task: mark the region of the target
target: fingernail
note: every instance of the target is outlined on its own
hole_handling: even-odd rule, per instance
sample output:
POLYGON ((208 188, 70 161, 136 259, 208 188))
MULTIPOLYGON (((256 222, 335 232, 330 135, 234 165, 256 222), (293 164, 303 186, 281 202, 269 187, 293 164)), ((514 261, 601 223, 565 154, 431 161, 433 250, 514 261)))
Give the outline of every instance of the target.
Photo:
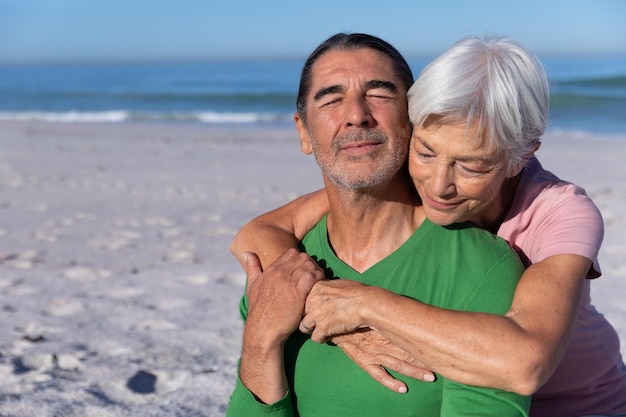
POLYGON ((434 374, 425 374, 423 377, 423 381, 428 382, 433 382, 435 381, 435 377, 434 374))
POLYGON ((402 386, 398 388, 398 392, 402 394, 408 393, 406 392, 408 391, 406 386, 402 386))

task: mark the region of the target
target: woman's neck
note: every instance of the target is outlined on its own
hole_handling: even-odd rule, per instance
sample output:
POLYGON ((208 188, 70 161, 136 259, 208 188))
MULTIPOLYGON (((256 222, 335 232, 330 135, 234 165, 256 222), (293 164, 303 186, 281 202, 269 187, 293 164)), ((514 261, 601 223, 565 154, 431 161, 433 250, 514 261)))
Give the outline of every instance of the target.
POLYGON ((489 215, 484 218, 484 224, 479 224, 480 227, 484 228, 494 234, 496 234, 509 212, 514 200, 521 175, 521 173, 516 176, 508 178, 504 181, 501 191, 500 199, 494 203, 494 206, 489 215))

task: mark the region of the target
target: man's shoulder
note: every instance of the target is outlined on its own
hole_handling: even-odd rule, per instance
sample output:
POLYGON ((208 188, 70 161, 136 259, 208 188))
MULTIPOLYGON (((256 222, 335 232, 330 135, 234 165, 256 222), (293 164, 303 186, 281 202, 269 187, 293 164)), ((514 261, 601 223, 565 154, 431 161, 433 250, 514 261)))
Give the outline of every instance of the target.
POLYGON ((507 264, 516 264, 520 262, 517 254, 511 247, 506 240, 488 231, 468 222, 464 222, 445 226, 438 226, 437 241, 438 250, 445 250, 446 256, 460 263, 464 263, 466 267, 487 268, 493 265, 503 262, 507 264))
POLYGON ((300 244, 300 250, 309 253, 318 253, 328 246, 326 216, 325 216, 310 230, 309 230, 302 240, 300 244))
POLYGON ((454 236, 455 240, 467 241, 470 244, 480 245, 480 247, 494 249, 506 252, 510 251, 511 249, 506 241, 500 237, 470 222, 463 222, 445 226, 439 226, 441 233, 454 236))

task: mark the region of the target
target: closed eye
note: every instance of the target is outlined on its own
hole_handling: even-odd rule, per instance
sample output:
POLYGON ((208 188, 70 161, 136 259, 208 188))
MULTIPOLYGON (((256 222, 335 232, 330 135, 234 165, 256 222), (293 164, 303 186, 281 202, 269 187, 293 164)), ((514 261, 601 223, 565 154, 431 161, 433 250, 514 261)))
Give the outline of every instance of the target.
POLYGON ((393 95, 385 94, 384 92, 380 92, 380 93, 377 92, 371 93, 372 92, 368 93, 366 97, 370 100, 388 101, 393 99, 393 95))
POLYGON ((376 80, 372 80, 367 83, 367 97, 386 100, 394 98, 396 95, 398 90, 397 86, 393 83, 386 81, 376 80))
POLYGON ((321 89, 316 92, 314 96, 314 101, 319 104, 320 107, 328 106, 338 102, 342 99, 345 89, 340 85, 333 85, 321 89))
POLYGON ((343 99, 342 98, 341 96, 328 96, 330 97, 325 97, 325 99, 324 100, 320 102, 320 107, 325 107, 330 106, 339 102, 343 99))
POLYGON ((424 153, 420 152, 416 152, 416 155, 421 159, 427 159, 434 158, 434 155, 424 153))
POLYGON ((473 169, 469 167, 462 165, 456 164, 457 167, 465 173, 470 176, 480 176, 486 174, 492 170, 487 170, 473 169))

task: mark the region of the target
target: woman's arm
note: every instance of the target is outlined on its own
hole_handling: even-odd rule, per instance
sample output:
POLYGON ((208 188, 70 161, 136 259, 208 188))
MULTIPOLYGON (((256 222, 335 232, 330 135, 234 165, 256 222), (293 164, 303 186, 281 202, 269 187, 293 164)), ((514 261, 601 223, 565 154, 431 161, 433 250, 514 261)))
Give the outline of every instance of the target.
MULTIPOLYGON (((496 388, 524 395, 531 395, 551 376, 559 362, 574 324, 580 302, 582 285, 591 264, 589 259, 576 255, 556 255, 533 265, 525 271, 516 289, 511 309, 505 316, 471 312, 464 312, 441 309, 408 298, 396 297, 387 293, 375 293, 371 301, 359 303, 364 308, 357 314, 334 314, 327 311, 321 314, 323 325, 314 317, 305 317, 308 326, 316 325, 312 337, 317 341, 323 341, 331 335, 351 330, 343 319, 347 316, 360 318, 355 322, 360 327, 370 327, 392 343, 420 360, 427 368, 452 380, 465 384, 496 388), (386 302, 384 297, 393 297, 386 302)), ((340 346, 345 349, 345 339, 340 346)))
MULTIPOLYGON (((526 395, 534 392, 551 376, 559 362, 572 330, 580 302, 582 285, 591 264, 589 259, 576 255, 555 255, 533 265, 524 272, 516 290, 511 309, 505 317, 476 313, 456 313, 421 304, 419 314, 420 322, 412 327, 390 327, 382 336, 373 331, 369 338, 369 345, 388 346, 388 340, 408 353, 406 360, 396 356, 389 360, 395 365, 386 367, 404 374, 417 364, 461 383, 499 388, 526 395), (378 336, 382 338, 379 344, 373 338, 378 336)), ((286 249, 296 247, 298 242, 329 209, 325 191, 321 190, 302 197, 280 208, 258 217, 243 227, 231 244, 231 250, 243 264, 243 252, 249 251, 258 253, 263 265, 268 265, 286 249)), ((363 353, 359 345, 363 339, 363 334, 353 337, 341 337, 341 343, 334 338, 342 349, 372 376, 391 389, 397 390, 404 386, 372 363, 373 354, 363 353)), ((400 324, 393 316, 387 316, 391 326, 400 324)), ((423 370, 422 380, 431 375, 423 370)), ((381 329, 387 329, 386 323, 378 323, 381 329)))
MULTIPOLYGON (((580 304, 583 283, 591 263, 589 259, 576 255, 556 255, 530 266, 524 273, 516 289, 511 308, 505 317, 475 313, 455 314, 449 315, 440 310, 426 305, 415 330, 407 332, 399 328, 384 335, 400 347, 418 356, 430 369, 458 382, 475 385, 492 387, 515 392, 522 395, 531 395, 548 380, 556 368, 568 343, 580 304)), ((394 322, 390 317, 378 317, 377 320, 394 322)))
MULTIPOLYGON (((531 395, 548 380, 558 365, 569 340, 580 304, 583 283, 591 263, 589 259, 576 255, 556 255, 530 266, 523 275, 517 287, 511 308, 505 317, 490 316, 473 320, 461 320, 456 326, 441 326, 449 332, 445 338, 460 340, 464 339, 468 344, 466 354, 466 358, 459 358, 458 366, 468 366, 467 377, 478 385, 491 386, 525 395, 531 395)), ((462 347, 461 343, 448 347, 453 354, 462 347)), ((456 379, 463 380, 463 370, 456 379)), ((433 360, 438 362, 445 359, 441 357, 433 360)))
POLYGON ((245 261, 243 255, 246 251, 256 253, 264 267, 270 264, 289 248, 297 248, 299 242, 305 235, 329 210, 328 202, 325 190, 322 189, 303 196, 281 207, 257 217, 245 225, 237 234, 231 243, 230 249, 245 269, 245 261))

